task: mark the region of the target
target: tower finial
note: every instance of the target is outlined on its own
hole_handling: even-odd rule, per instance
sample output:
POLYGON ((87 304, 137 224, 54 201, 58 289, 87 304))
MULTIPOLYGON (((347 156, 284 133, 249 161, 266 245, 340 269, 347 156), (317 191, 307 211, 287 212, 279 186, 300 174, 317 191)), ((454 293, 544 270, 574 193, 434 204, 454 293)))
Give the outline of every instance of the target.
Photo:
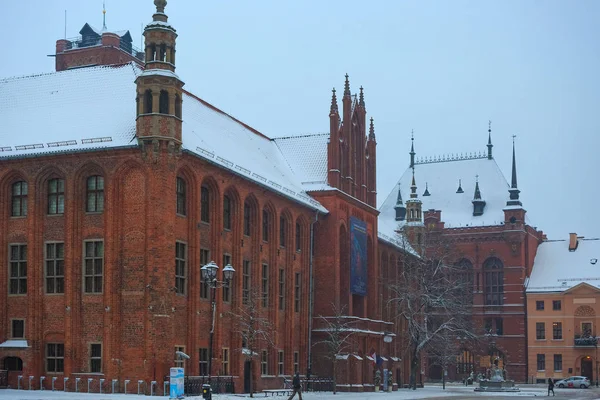
POLYGON ((373 116, 372 118, 371 116, 370 121, 369 136, 369 140, 375 140, 374 122, 373 116))
POLYGON ((515 149, 515 141, 516 135, 513 135, 513 146, 512 163, 511 186, 509 190, 510 195, 510 199, 507 203, 508 206, 523 206, 519 199, 519 195, 520 191, 517 184, 516 160, 515 149))
POLYGON ((349 76, 346 72, 345 77, 345 83, 344 92, 344 96, 351 96, 349 81, 349 76))
POLYGON ((167 0, 154 0, 154 3, 156 7, 157 13, 164 13, 164 10, 167 4, 167 0))
POLYGON ((335 86, 332 90, 332 98, 330 110, 330 114, 337 114, 338 112, 338 106, 337 102, 336 91, 335 86))
POLYGON ((491 139, 491 125, 492 121, 490 120, 489 119, 488 130, 488 145, 487 143, 488 150, 488 158, 490 161, 493 157, 492 155, 492 151, 493 145, 491 139))
POLYGON ((364 110, 365 106, 364 95, 363 91, 363 87, 361 85, 360 89, 359 98, 359 104, 364 110))
POLYGON ((413 168, 414 171, 414 159, 416 152, 415 154, 414 147, 414 128, 411 132, 411 150, 409 154, 410 154, 411 161, 410 162, 410 168, 413 168))
POLYGON ((101 30, 105 31, 107 30, 106 23, 106 12, 105 1, 103 1, 103 29, 101 30))

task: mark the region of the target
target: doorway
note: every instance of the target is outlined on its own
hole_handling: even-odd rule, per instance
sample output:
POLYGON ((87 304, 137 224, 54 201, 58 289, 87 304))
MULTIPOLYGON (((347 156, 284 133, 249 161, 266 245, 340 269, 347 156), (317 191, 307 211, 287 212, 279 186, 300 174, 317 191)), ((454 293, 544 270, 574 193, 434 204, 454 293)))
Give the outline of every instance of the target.
POLYGON ((251 371, 252 363, 250 360, 246 360, 244 364, 244 393, 250 393, 251 389, 251 379, 252 373, 251 371))
POLYGON ((592 382, 593 382, 593 366, 592 359, 588 356, 581 359, 581 376, 585 376, 586 377, 592 382))

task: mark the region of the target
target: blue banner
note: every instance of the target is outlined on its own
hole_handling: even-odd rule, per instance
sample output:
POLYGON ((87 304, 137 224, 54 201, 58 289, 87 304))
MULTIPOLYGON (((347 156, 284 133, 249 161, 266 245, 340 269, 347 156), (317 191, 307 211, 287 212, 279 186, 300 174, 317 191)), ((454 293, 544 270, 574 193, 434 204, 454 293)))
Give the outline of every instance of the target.
POLYGON ((351 260, 350 289, 351 293, 363 296, 367 296, 367 227, 365 222, 351 216, 350 221, 350 249, 351 253, 350 262, 351 260))

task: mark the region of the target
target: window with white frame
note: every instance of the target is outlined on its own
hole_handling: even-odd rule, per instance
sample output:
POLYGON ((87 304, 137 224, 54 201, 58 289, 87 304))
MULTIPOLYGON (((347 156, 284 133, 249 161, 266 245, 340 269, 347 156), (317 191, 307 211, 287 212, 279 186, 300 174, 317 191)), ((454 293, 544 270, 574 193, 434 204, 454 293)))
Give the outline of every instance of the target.
POLYGON ((64 343, 48 343, 46 346, 46 372, 51 373, 64 373, 64 343))
POLYGON ((261 353, 261 375, 268 375, 268 351, 266 350, 262 350, 261 353))
POLYGON ((299 372, 299 352, 297 351, 296 350, 293 354, 294 373, 294 374, 298 372, 299 372))
POLYGON ((102 373, 102 345, 98 343, 90 344, 90 373, 102 373))
POLYGON ((51 215, 64 214, 64 202, 65 198, 64 185, 64 180, 56 178, 57 179, 50 179, 48 182, 48 214, 51 215))
POLYGON ((103 289, 103 273, 104 253, 103 240, 97 240, 95 241, 84 241, 84 289, 85 293, 102 293, 103 289))
POLYGON ((226 376, 230 375, 229 362, 229 348, 223 348, 222 351, 222 375, 226 376))

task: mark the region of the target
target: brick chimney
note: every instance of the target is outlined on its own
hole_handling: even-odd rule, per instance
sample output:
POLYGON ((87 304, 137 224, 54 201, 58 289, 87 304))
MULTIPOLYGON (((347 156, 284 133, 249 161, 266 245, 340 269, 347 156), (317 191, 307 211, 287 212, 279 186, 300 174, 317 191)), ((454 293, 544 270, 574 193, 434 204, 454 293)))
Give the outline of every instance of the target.
POLYGON ((570 233, 569 246, 569 251, 574 251, 577 249, 578 245, 578 238, 576 233, 570 233))

